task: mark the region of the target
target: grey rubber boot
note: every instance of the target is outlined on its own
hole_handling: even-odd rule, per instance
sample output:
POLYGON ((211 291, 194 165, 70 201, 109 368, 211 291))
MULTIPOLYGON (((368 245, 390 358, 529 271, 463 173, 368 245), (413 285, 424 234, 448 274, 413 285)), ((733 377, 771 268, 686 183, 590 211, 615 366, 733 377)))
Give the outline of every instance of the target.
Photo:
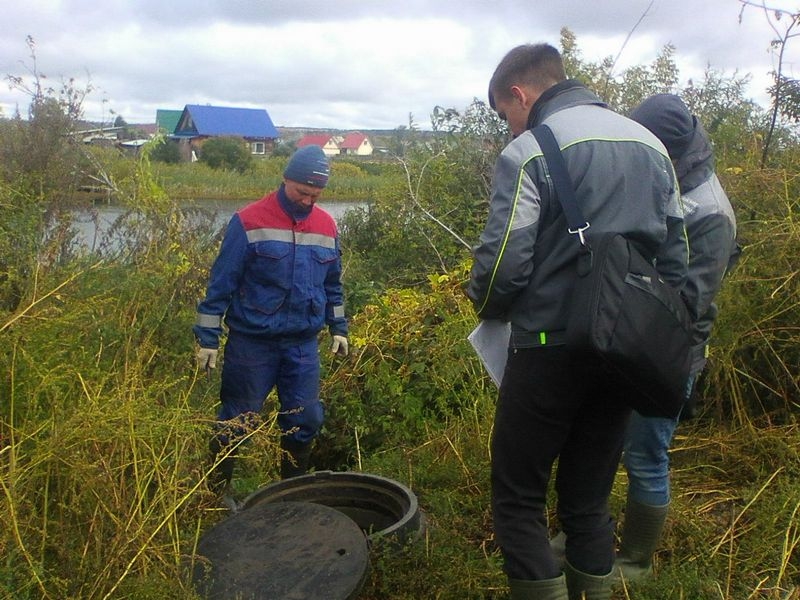
POLYGON ((510 595, 510 600, 568 600, 568 593, 564 574, 556 578, 545 580, 523 580, 509 579, 510 595))
POLYGON ((306 474, 310 465, 311 447, 312 443, 302 444, 297 442, 289 438, 281 437, 281 446, 282 449, 280 474, 282 479, 286 479, 306 474))
POLYGON ((594 575, 585 573, 578 570, 573 567, 567 562, 564 569, 566 578, 569 600, 610 600, 611 596, 611 588, 613 580, 613 570, 609 573, 605 575, 594 575))
POLYGON ((652 575, 652 561, 653 555, 659 544, 666 520, 669 505, 653 506, 640 503, 630 499, 627 500, 621 540, 621 546, 615 562, 615 576, 622 577, 628 581, 637 581, 652 575))

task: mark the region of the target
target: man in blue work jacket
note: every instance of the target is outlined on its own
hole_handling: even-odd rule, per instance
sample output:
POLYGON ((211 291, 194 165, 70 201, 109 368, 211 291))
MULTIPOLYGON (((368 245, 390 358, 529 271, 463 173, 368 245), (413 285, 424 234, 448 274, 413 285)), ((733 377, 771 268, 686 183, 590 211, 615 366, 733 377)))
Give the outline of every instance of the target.
POLYGON ((205 299, 198 305, 197 320, 193 330, 200 347, 197 356, 201 368, 212 369, 216 366, 223 319, 228 330, 223 365, 217 428, 211 443, 212 456, 220 456, 210 482, 212 489, 222 492, 230 485, 235 461, 227 447, 245 432, 251 419, 260 412, 267 395, 276 386, 280 405, 278 423, 282 433, 281 477, 286 478, 304 474, 309 466, 312 441, 323 423, 324 413, 319 397, 320 362, 317 336, 326 324, 332 336, 331 351, 344 357, 348 354, 347 325, 344 311, 338 231, 334 218, 315 204, 328 182, 330 171, 329 161, 319 146, 305 146, 294 153, 284 172, 284 180, 278 189, 235 213, 228 224, 219 254, 212 267, 205 299))

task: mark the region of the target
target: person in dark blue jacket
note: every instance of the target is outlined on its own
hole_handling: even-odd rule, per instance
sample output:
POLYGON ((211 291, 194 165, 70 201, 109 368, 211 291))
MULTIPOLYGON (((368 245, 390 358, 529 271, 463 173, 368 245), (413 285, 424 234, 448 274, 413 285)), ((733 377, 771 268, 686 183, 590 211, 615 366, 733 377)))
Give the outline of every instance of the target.
MULTIPOLYGON (((689 410, 694 386, 705 365, 709 339, 718 311, 715 300, 725 276, 734 265, 740 253, 736 238, 736 220, 733 208, 715 173, 714 155, 709 137, 698 120, 679 97, 673 94, 657 94, 646 99, 632 111, 630 117, 652 131, 664 144, 674 165, 684 206, 684 219, 690 251, 688 278, 682 293, 694 318, 692 364, 689 379, 686 383, 687 404, 683 410, 689 410)), ((627 580, 638 580, 652 572, 652 555, 658 546, 670 504, 669 450, 678 419, 646 417, 634 412, 628 427, 623 458, 629 481, 625 517, 617 566, 627 580)))
POLYGON ((205 299, 199 304, 193 332, 200 347, 196 356, 201 369, 216 368, 223 320, 227 328, 217 424, 210 448, 216 464, 209 486, 222 494, 233 479, 234 457, 227 447, 246 431, 249 423, 261 411, 268 393, 276 387, 280 406, 278 418, 282 445, 281 477, 286 478, 303 474, 308 470, 312 443, 323 422, 324 415, 319 396, 320 365, 317 334, 327 325, 332 337, 331 351, 345 357, 348 352, 348 330, 345 316, 337 226, 333 218, 316 204, 330 175, 329 161, 319 146, 307 146, 294 152, 284 172, 284 181, 278 189, 235 213, 228 224, 218 257, 212 266, 205 299))
MULTIPOLYGON (((630 118, 646 127, 664 144, 675 169, 684 208, 684 221, 689 248, 688 276, 682 292, 693 319, 693 343, 690 376, 685 385, 686 399, 682 414, 690 410, 694 386, 705 365, 709 341, 718 310, 715 300, 726 275, 735 264, 741 251, 736 239, 736 218, 731 204, 716 174, 713 149, 707 133, 679 96, 672 94, 657 94, 647 98, 632 111, 630 118)), ((669 450, 679 419, 644 416, 634 411, 628 425, 624 446, 623 463, 629 480, 620 547, 615 564, 615 573, 629 581, 637 581, 652 575, 652 558, 659 544, 666 521, 671 497, 669 450)), ((553 540, 552 545, 563 561, 565 537, 562 531, 553 540)))

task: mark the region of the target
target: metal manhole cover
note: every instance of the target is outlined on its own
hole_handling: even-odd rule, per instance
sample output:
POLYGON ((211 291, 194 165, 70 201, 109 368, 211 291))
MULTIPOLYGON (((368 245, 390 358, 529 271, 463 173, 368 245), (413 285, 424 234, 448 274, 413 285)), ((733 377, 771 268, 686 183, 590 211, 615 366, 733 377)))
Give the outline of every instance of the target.
POLYGON ((359 526, 350 518, 338 510, 323 505, 303 502, 260 503, 235 514, 216 525, 202 536, 198 545, 193 580, 197 591, 210 600, 237 598, 243 600, 305 600, 316 598, 342 600, 355 598, 363 586, 369 563, 367 539, 359 526))

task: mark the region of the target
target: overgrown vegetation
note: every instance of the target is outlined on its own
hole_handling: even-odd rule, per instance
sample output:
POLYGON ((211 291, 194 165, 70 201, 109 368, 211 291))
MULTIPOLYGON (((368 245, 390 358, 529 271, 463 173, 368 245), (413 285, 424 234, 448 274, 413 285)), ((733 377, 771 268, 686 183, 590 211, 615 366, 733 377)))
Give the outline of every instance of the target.
POLYGON ((244 139, 235 137, 217 137, 207 140, 203 145, 199 160, 214 169, 222 169, 231 170, 238 173, 246 173, 250 168, 253 161, 248 144, 244 139))
MULTIPOLYGON (((150 147, 136 160, 71 144, 43 147, 39 130, 60 141, 76 114, 58 90, 33 83, 30 117, 0 123, 0 425, 0 598, 192 599, 189 569, 199 536, 226 514, 203 485, 209 427, 214 417, 219 379, 196 371, 190 329, 218 243, 208 223, 174 201, 178 198, 262 193, 279 182, 286 156, 259 161, 245 175, 196 165, 150 164, 150 147), (98 256, 73 243, 65 200, 85 179, 104 182, 130 210, 113 227, 114 251, 98 256)), ((417 493, 428 523, 425 539, 398 552, 375 553, 362 599, 505 599, 507 590, 492 532, 489 504, 489 448, 495 391, 465 340, 476 319, 462 289, 468 275, 469 253, 485 217, 490 167, 507 134, 483 102, 476 100, 466 110, 434 109, 436 136, 416 137, 412 128, 399 130, 394 163, 334 162, 330 196, 371 201, 368 209, 351 213, 341 222, 353 352, 346 361, 323 357, 323 395, 329 413, 313 459, 317 469, 359 469, 402 481, 417 493)), ((760 168, 766 121, 761 110, 744 98, 743 79, 709 70, 706 80, 678 90, 707 123, 719 153, 720 176, 734 202, 745 253, 723 288, 699 417, 680 425, 673 453, 674 507, 652 581, 616 591, 614 598, 720 600, 796 598, 800 569, 798 382, 800 289, 796 260, 800 246, 798 141, 789 121, 778 127, 769 168, 760 168)), ((679 79, 668 47, 656 63, 613 76, 611 59, 591 64, 580 58, 574 36, 565 30, 562 40, 572 75, 584 78, 615 106, 625 109, 653 91, 676 91, 679 79)), ((272 400, 243 450, 236 491, 241 497, 276 479, 279 453, 272 400)), ((614 510, 623 509, 626 482, 622 470, 611 498, 614 510)), ((80 97, 67 83, 66 98, 80 97)))
MULTIPOLYGON (((277 187, 282 181, 282 174, 289 160, 289 156, 272 156, 252 161, 247 171, 241 172, 231 169, 215 168, 203 163, 176 163, 154 161, 152 165, 154 176, 169 197, 178 200, 189 200, 203 198, 244 201, 258 198, 277 187)), ((349 161, 345 159, 336 159, 331 166, 332 174, 323 196, 325 200, 365 202, 384 193, 400 181, 400 171, 395 164, 379 160, 369 163, 365 161, 349 161)), ((156 146, 155 152, 163 146, 156 146)))

